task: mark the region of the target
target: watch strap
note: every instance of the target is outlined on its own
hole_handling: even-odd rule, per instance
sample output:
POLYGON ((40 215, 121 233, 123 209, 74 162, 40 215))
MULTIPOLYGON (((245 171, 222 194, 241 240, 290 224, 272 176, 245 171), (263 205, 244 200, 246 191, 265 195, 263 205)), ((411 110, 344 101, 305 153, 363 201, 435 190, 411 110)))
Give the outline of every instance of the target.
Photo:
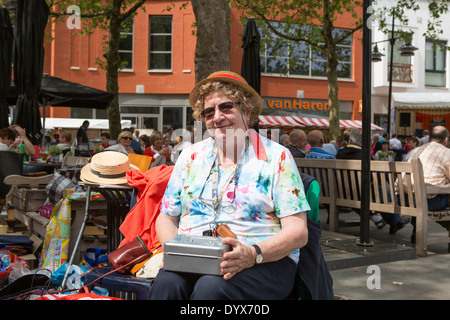
POLYGON ((261 249, 257 244, 253 244, 252 247, 255 248, 256 252, 256 255, 261 254, 261 249))
POLYGON ((251 245, 255 248, 256 252, 257 256, 258 255, 262 253, 260 247, 258 245, 254 244, 255 245, 251 245))

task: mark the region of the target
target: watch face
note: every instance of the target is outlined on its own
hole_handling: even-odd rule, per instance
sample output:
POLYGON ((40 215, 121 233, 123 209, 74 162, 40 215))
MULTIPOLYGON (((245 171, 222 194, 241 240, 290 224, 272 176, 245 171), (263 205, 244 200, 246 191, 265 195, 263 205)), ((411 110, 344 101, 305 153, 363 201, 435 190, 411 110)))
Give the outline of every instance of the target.
POLYGON ((263 256, 260 254, 259 253, 256 257, 256 263, 261 263, 263 260, 263 256))

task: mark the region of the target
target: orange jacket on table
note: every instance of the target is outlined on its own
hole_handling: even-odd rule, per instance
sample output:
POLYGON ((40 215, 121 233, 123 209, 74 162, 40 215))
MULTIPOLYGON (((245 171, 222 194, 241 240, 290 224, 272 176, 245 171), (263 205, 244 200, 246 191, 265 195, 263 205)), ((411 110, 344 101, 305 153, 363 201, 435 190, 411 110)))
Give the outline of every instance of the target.
POLYGON ((159 246, 159 242, 156 235, 155 226, 156 219, 160 212, 159 207, 174 166, 161 165, 150 169, 144 173, 139 170, 129 170, 127 173, 128 184, 132 187, 136 188, 138 192, 136 205, 132 208, 121 225, 119 229, 124 236, 124 240, 120 243, 119 247, 134 240, 137 235, 141 237, 151 252, 159 246))

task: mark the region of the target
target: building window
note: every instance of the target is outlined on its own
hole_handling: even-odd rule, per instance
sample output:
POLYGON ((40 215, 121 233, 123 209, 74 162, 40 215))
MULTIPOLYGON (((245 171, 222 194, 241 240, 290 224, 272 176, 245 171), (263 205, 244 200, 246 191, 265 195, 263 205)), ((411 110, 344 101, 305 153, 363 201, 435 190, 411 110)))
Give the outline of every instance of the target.
POLYGON ((167 71, 172 69, 172 16, 163 15, 165 16, 150 16, 149 19, 149 66, 149 70, 156 71, 162 70, 163 71, 167 71))
POLYGON ((121 27, 120 34, 119 50, 119 54, 121 61, 121 69, 133 69, 133 24, 134 20, 130 20, 123 23, 121 27))
POLYGON ((446 50, 444 49, 447 45, 447 41, 439 41, 439 45, 438 45, 428 39, 426 42, 425 67, 425 85, 427 86, 446 87, 446 50))
MULTIPOLYGON (((278 36, 269 30, 270 34, 264 35, 264 31, 260 28, 261 37, 270 40, 262 43, 261 50, 261 72, 267 74, 283 74, 289 76, 326 77, 326 66, 327 60, 324 52, 304 42, 292 41, 287 40, 278 36)), ((350 36, 336 46, 336 53, 338 60, 338 64, 337 69, 339 78, 351 78, 352 64, 352 36, 350 36)), ((346 30, 337 28, 333 30, 335 38, 339 36, 346 30)), ((278 28, 284 28, 285 23, 279 22, 271 22, 278 28)), ((298 28, 306 29, 310 29, 309 25, 298 28)))

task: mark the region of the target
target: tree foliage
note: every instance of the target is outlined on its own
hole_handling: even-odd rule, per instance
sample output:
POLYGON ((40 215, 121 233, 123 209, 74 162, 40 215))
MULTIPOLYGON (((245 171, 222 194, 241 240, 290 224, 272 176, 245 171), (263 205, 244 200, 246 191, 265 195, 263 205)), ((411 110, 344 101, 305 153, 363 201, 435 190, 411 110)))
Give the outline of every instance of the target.
MULTIPOLYGON (((323 0, 290 0, 286 1, 266 0, 232 0, 233 5, 244 11, 246 16, 253 16, 262 22, 263 30, 268 30, 272 32, 265 32, 264 40, 277 46, 276 41, 288 40, 294 42, 304 42, 316 49, 321 50, 326 58, 326 75, 328 82, 328 87, 330 134, 330 139, 334 139, 340 134, 338 89, 338 59, 336 47, 363 26, 362 17, 357 9, 362 7, 362 1, 344 0, 339 1, 323 0), (345 14, 352 17, 352 27, 342 32, 335 32, 336 21, 345 14), (281 21, 281 24, 273 21, 281 21)), ((292 53, 296 50, 289 50, 289 64, 298 62, 292 53)))
POLYGON ((51 10, 51 16, 57 19, 67 18, 68 15, 73 15, 72 11, 68 12, 67 8, 74 5, 79 8, 80 16, 84 22, 80 31, 81 34, 86 34, 91 32, 96 29, 105 30, 107 35, 104 41, 104 51, 103 58, 98 56, 97 61, 98 65, 106 70, 106 90, 114 94, 114 98, 108 109, 109 128, 112 139, 116 139, 121 130, 119 102, 118 98, 119 94, 118 73, 122 66, 119 54, 119 47, 121 27, 126 27, 128 19, 132 18, 143 5, 146 0, 46 0, 51 10))
MULTIPOLYGON (((322 51, 326 57, 327 61, 326 74, 328 82, 328 95, 330 111, 329 117, 330 125, 330 139, 335 139, 339 134, 339 111, 337 65, 336 45, 340 43, 355 32, 363 27, 361 11, 363 2, 358 0, 289 0, 285 1, 269 0, 231 0, 232 4, 243 11, 245 16, 254 16, 261 22, 264 29, 272 32, 263 40, 280 47, 283 39, 295 42, 304 42, 322 51), (352 26, 344 32, 338 33, 334 32, 336 21, 344 16, 353 18, 352 26), (278 27, 274 21, 283 21, 282 28, 278 27), (278 39, 270 36, 270 34, 276 35, 278 39)), ((447 13, 449 0, 438 1, 400 0, 391 1, 383 0, 373 1, 373 8, 376 8, 373 18, 377 23, 377 28, 388 34, 390 29, 390 25, 393 15, 402 26, 407 26, 409 22, 407 13, 420 10, 420 2, 427 3, 430 14, 427 31, 422 35, 438 44, 439 35, 443 33, 442 26, 442 16, 447 13)), ((395 35, 407 41, 411 38, 411 31, 399 30, 395 35)), ((289 62, 296 63, 295 56, 289 62)))

